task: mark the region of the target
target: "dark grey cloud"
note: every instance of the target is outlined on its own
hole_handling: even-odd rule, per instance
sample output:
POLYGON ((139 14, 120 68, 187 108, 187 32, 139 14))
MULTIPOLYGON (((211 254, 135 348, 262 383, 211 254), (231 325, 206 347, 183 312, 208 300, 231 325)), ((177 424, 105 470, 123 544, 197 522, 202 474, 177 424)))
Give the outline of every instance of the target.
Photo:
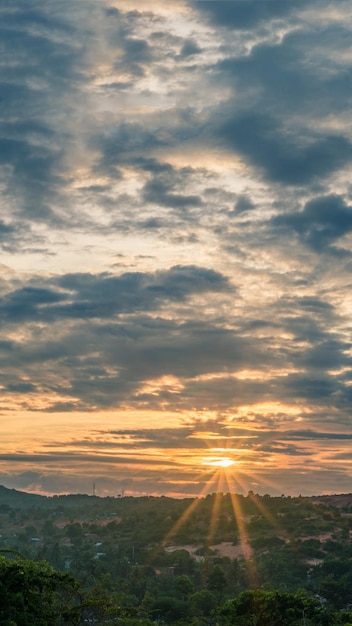
POLYGON ((209 400, 214 400, 216 393, 209 398, 204 393, 205 383, 194 384, 190 394, 186 386, 180 394, 162 383, 159 391, 150 392, 144 389, 146 381, 171 376, 181 379, 214 371, 225 372, 229 368, 239 368, 250 359, 248 353, 254 349, 240 338, 231 333, 206 324, 179 325, 159 319, 155 321, 146 320, 144 324, 131 323, 109 329, 103 327, 97 330, 95 336, 88 333, 89 351, 85 353, 79 350, 80 357, 76 364, 71 362, 70 384, 65 390, 66 394, 79 398, 84 402, 104 406, 120 405, 126 402, 139 407, 155 407, 168 406, 173 408, 186 406, 209 405, 209 400), (90 374, 90 367, 95 358, 90 354, 97 349, 104 352, 102 364, 106 371, 98 376, 90 374))
POLYGON ((313 405, 329 405, 344 410, 351 398, 346 373, 331 376, 329 371, 351 368, 350 343, 331 333, 329 326, 335 318, 334 308, 318 298, 290 298, 276 306, 276 322, 249 322, 247 329, 243 320, 236 329, 224 328, 222 320, 209 320, 202 309, 198 310, 199 321, 188 319, 189 307, 185 307, 183 320, 167 319, 161 308, 180 307, 199 295, 213 298, 217 293, 236 298, 236 293, 223 275, 203 268, 176 266, 170 270, 151 273, 127 273, 117 276, 111 275, 71 274, 42 281, 43 287, 26 285, 4 295, 0 309, 3 323, 19 328, 26 324, 28 328, 27 340, 19 342, 4 342, 0 356, 7 369, 0 377, 4 390, 24 396, 36 392, 54 393, 58 396, 47 409, 53 411, 92 410, 97 408, 127 405, 143 408, 190 410, 214 409, 224 411, 246 404, 280 401, 284 402, 300 399, 313 405), (251 368, 260 369, 274 367, 279 371, 264 379, 245 380, 232 376, 239 370, 251 368), (272 336, 281 328, 292 334, 292 339, 274 346, 272 336), (174 376, 180 387, 161 381, 166 376, 174 376), (271 332, 262 338, 255 335, 263 329, 271 332), (148 389, 148 381, 160 379, 159 383, 148 389), (279 370, 287 367, 295 370, 281 375, 279 370), (51 327, 54 323, 58 336, 56 340, 51 327), (150 312, 159 312, 157 317, 149 317, 150 312))
POLYGON ((290 444, 286 444, 278 442, 273 444, 268 445, 264 445, 260 447, 260 451, 271 455, 274 454, 279 454, 297 457, 305 457, 310 454, 313 455, 313 452, 308 452, 305 450, 301 449, 297 446, 290 444))
POLYGON ((58 221, 49 205, 49 195, 53 192, 59 181, 59 176, 54 172, 57 156, 54 152, 47 148, 42 146, 32 146, 25 140, 5 139, 0 139, 0 164, 11 169, 11 173, 9 179, 9 193, 15 185, 17 191, 21 191, 24 199, 26 214, 28 221, 39 219, 58 221))
MULTIPOLYGON (((34 463, 40 464, 47 463, 56 464, 73 461, 79 461, 80 456, 78 453, 64 452, 56 452, 54 451, 49 453, 37 454, 16 453, 10 454, 0 454, 0 461, 15 462, 19 464, 34 463)), ((116 465, 120 463, 123 465, 140 465, 140 459, 136 457, 101 455, 94 453, 89 454, 85 453, 83 458, 81 459, 83 463, 101 462, 112 465, 116 465)), ((170 459, 160 460, 160 466, 169 466, 177 465, 177 461, 170 459)), ((143 464, 147 465, 155 465, 155 459, 143 459, 143 464)))
POLYGON ((218 135, 224 144, 241 155, 253 166, 259 169, 268 180, 285 185, 307 185, 319 178, 323 178, 346 164, 352 157, 352 145, 344 136, 331 134, 320 136, 302 137, 293 137, 282 128, 280 122, 267 115, 263 115, 259 112, 243 112, 239 111, 220 125, 218 135))
POLYGON ((6 388, 6 391, 14 393, 29 393, 33 391, 36 391, 36 387, 34 384, 22 381, 23 382, 9 384, 6 388))
POLYGON ((332 338, 330 339, 313 345, 310 350, 307 350, 302 359, 298 360, 309 368, 315 368, 323 370, 327 370, 338 369, 345 366, 352 366, 352 360, 348 353, 350 349, 350 342, 342 342, 332 338))
POLYGON ((73 76, 77 75, 77 59, 81 57, 82 49, 70 41, 76 30, 74 23, 71 19, 74 15, 68 2, 64 2, 65 11, 60 14, 52 12, 53 3, 49 1, 45 7, 41 2, 28 3, 19 1, 14 5, 6 5, 2 7, 1 36, 6 60, 8 51, 15 52, 17 59, 21 62, 10 72, 10 66, 3 66, 2 70, 11 80, 12 84, 16 85, 16 79, 40 77, 50 82, 55 91, 63 87, 62 82, 73 76))
POLYGON ((102 156, 97 164, 98 169, 108 173, 116 178, 121 176, 118 166, 121 166, 127 163, 138 163, 141 155, 147 154, 155 148, 164 145, 165 141, 161 135, 161 130, 157 131, 146 129, 141 124, 133 123, 122 123, 115 129, 111 130, 107 136, 98 135, 90 140, 91 146, 100 150, 102 156))
POLYGON ((52 305, 63 300, 63 296, 60 294, 52 290, 38 287, 23 287, 10 293, 3 299, 1 304, 3 320, 6 320, 17 324, 19 320, 26 321, 37 317, 38 309, 43 305, 52 305))
POLYGON ((58 130, 58 123, 61 113, 57 114, 58 108, 69 110, 70 106, 66 99, 69 94, 73 96, 82 80, 85 45, 78 39, 73 10, 68 3, 64 3, 62 13, 53 12, 53 3, 49 2, 45 7, 41 2, 27 3, 18 1, 14 5, 4 4, 1 13, 0 37, 2 42, 2 65, 0 70, 1 94, 0 104, 2 117, 0 131, 0 162, 6 173, 5 179, 11 208, 29 223, 37 220, 60 225, 60 217, 54 213, 54 200, 64 191, 58 187, 64 184, 63 157, 66 151, 65 140, 69 139, 69 131, 58 130))
POLYGON ((135 35, 134 30, 140 21, 143 22, 145 18, 143 12, 135 11, 129 11, 125 13, 114 7, 102 9, 109 23, 109 27, 107 37, 107 42, 116 53, 114 64, 115 69, 122 71, 124 75, 130 74, 133 79, 142 77, 153 59, 153 49, 148 40, 135 35))
POLYGON ((255 207, 249 197, 244 195, 242 195, 237 198, 236 203, 234 209, 234 214, 239 213, 243 213, 254 209, 255 207))
POLYGON ((273 218, 271 222, 274 227, 288 234, 293 231, 299 238, 302 242, 318 252, 324 252, 327 248, 331 248, 335 242, 352 231, 352 210, 350 206, 346 204, 343 198, 337 195, 329 195, 315 198, 307 202, 302 210, 279 215, 273 218))
POLYGON ((317 297, 305 296, 300 298, 296 298, 295 302, 297 307, 298 306, 304 310, 308 310, 319 315, 320 313, 329 315, 334 313, 334 308, 332 304, 323 301, 317 297))
POLYGON ((124 54, 122 59, 118 61, 118 66, 122 66, 124 70, 128 69, 131 73, 141 75, 145 72, 144 67, 150 63, 152 57, 150 47, 146 40, 133 38, 127 38, 124 43, 124 54))
POLYGON ((152 448, 197 450, 204 451, 210 446, 216 448, 227 449, 230 457, 236 449, 235 456, 241 450, 254 450, 264 452, 288 453, 293 455, 306 453, 297 446, 283 442, 288 440, 325 439, 350 440, 352 436, 308 431, 272 431, 258 429, 254 431, 243 428, 231 428, 218 422, 208 420, 202 423, 195 423, 191 425, 185 425, 177 428, 120 430, 94 433, 91 437, 79 442, 75 440, 72 445, 86 447, 92 446, 98 449, 105 446, 109 448, 145 449, 152 448))
POLYGON ((236 90, 237 99, 245 100, 251 108, 269 113, 274 111, 284 123, 291 127, 302 128, 312 116, 317 115, 321 118, 332 113, 339 114, 349 108, 352 94, 350 83, 351 68, 339 62, 344 49, 345 39, 349 37, 349 30, 340 25, 328 25, 295 29, 283 37, 280 41, 274 43, 261 43, 254 45, 249 54, 245 55, 229 56, 217 63, 214 68, 218 75, 236 90), (311 62, 307 62, 309 53, 313 52, 311 62), (248 99, 251 93, 252 100, 248 99), (326 62, 329 66, 327 72, 326 62))
POLYGON ((144 199, 148 202, 154 203, 160 206, 167 206, 173 208, 179 208, 181 209, 194 206, 198 206, 202 204, 202 199, 200 196, 192 195, 185 195, 174 193, 170 184, 161 180, 153 179, 146 184, 144 190, 144 199))
POLYGON ((186 39, 183 44, 181 49, 180 56, 183 58, 188 58, 194 55, 201 53, 201 49, 200 47, 195 40, 191 39, 186 39))
MULTIPOLYGON (((138 408, 181 410, 218 410, 227 412, 241 406, 265 402, 306 402, 312 406, 321 406, 325 412, 333 407, 341 409, 348 405, 351 396, 343 379, 326 375, 313 375, 306 366, 306 373, 283 375, 277 374, 264 381, 235 379, 226 373, 250 367, 269 367, 283 360, 268 354, 265 346, 250 339, 244 340, 232 333, 217 329, 207 324, 182 326, 160 320, 137 324, 137 320, 121 325, 92 327, 80 331, 73 329, 57 342, 44 339, 28 342, 26 346, 18 346, 16 352, 6 353, 7 375, 1 377, 3 386, 18 385, 17 390, 21 392, 21 382, 17 382, 19 370, 36 388, 37 392, 54 393, 63 399, 51 403, 51 411, 90 410, 128 405, 138 408), (148 384, 149 380, 160 381, 153 384, 149 391, 148 384), (164 380, 168 376, 175 376, 175 382, 164 380), (216 377, 201 377, 216 372, 216 377), (67 401, 68 396, 74 399, 74 404, 67 401)), ((331 363, 322 363, 326 368, 331 363)))
MULTIPOLYGON (((338 131, 333 121, 349 111, 352 97, 350 67, 342 61, 349 30, 342 22, 312 22, 303 20, 282 37, 256 41, 249 51, 227 45, 221 59, 211 67, 213 85, 233 92, 233 96, 211 113, 207 130, 215 142, 220 141, 254 168, 254 175, 263 175, 266 181, 291 186, 310 187, 345 167, 351 160, 351 140, 349 132, 342 125, 338 131)), ((200 11, 213 13, 230 25, 232 20, 223 17, 229 12, 240 13, 246 8, 260 22, 263 16, 261 12, 275 13, 276 2, 251 3, 221 2, 199 2, 200 11)), ((300 6, 284 1, 280 6, 282 11, 300 11, 300 6)), ((311 11, 315 3, 308 3, 311 11)))
POLYGON ((0 240, 2 243, 6 243, 10 239, 11 239, 12 235, 14 235, 16 231, 16 227, 14 225, 10 224, 8 224, 4 223, 6 222, 0 221, 0 240))
MULTIPOLYGON (((342 390, 340 383, 329 375, 315 375, 311 372, 303 374, 292 374, 287 376, 281 381, 282 395, 286 394, 286 398, 293 400, 301 398, 307 400, 313 404, 326 406, 325 407, 328 412, 327 403, 331 402, 330 406, 334 406, 334 402, 338 404, 338 400, 336 397, 337 392, 342 390)), ((329 364, 325 363, 325 370, 329 364)))
POLYGON ((284 438, 295 439, 300 439, 304 440, 305 439, 318 440, 322 439, 325 440, 336 440, 347 441, 352 439, 352 434, 344 433, 319 432, 309 430, 307 431, 293 431, 285 433, 284 438))
MULTIPOLYGON (((307 455, 306 447, 299 448, 299 444, 285 443, 289 441, 322 440, 350 440, 352 437, 336 434, 322 433, 310 431, 271 431, 258 429, 254 432, 243 428, 232 429, 224 426, 218 422, 207 421, 202 424, 185 425, 177 428, 124 429, 118 430, 93 432, 83 440, 66 441, 66 447, 79 450, 78 457, 86 450, 96 450, 98 454, 103 448, 110 457, 112 451, 130 451, 155 449, 192 451, 204 454, 209 452, 209 446, 215 455, 217 449, 221 450, 225 449, 230 457, 241 455, 243 450, 248 451, 252 450, 258 453, 269 453, 288 454, 294 456, 307 455)), ((62 445, 55 442, 48 442, 45 447, 54 450, 62 445)))
POLYGON ((48 280, 46 287, 26 286, 15 290, 4 296, 0 305, 0 316, 5 321, 15 323, 29 321, 47 321, 68 318, 84 320, 95 318, 106 319, 122 313, 133 313, 140 311, 156 310, 165 302, 182 301, 192 295, 210 292, 227 292, 233 290, 228 280, 218 272, 194 266, 175 266, 169 270, 159 271, 152 274, 130 272, 117 276, 106 274, 70 274, 48 280))
MULTIPOLYGON (((183 446, 188 449, 203 449, 206 441, 192 436, 195 431, 194 427, 186 426, 177 428, 147 429, 131 429, 107 431, 99 431, 93 432, 83 440, 79 440, 75 439, 71 444, 83 449, 89 447, 99 450, 99 448, 113 449, 117 448, 126 449, 145 449, 159 447, 173 449, 178 449, 183 446)), ((48 442, 47 447, 54 448, 59 444, 54 442, 48 442)), ((224 440, 226 435, 223 435, 224 440)))
POLYGON ((293 11, 299 10, 305 3, 300 0, 296 2, 273 0, 261 2, 257 0, 208 0, 204 1, 200 0, 191 0, 190 5, 205 16, 209 20, 212 25, 224 27, 228 29, 235 29, 246 30, 255 27, 260 23, 269 21, 273 19, 283 18, 293 11))

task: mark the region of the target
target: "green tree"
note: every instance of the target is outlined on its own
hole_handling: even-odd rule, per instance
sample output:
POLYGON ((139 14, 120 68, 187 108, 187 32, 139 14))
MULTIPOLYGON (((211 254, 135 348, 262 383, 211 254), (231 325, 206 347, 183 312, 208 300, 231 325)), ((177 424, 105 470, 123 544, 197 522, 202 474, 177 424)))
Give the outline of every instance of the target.
POLYGON ((183 600, 191 594, 194 590, 194 585, 190 578, 189 577, 185 575, 180 575, 182 576, 178 576, 175 580, 175 587, 176 591, 180 593, 183 600))
POLYGON ((207 588, 211 591, 215 593, 219 596, 221 596, 227 584, 226 576, 222 568, 216 563, 211 569, 208 575, 207 580, 207 588))
POLYGON ((342 609, 352 604, 352 564, 350 559, 345 559, 335 558, 333 559, 328 559, 322 563, 320 567, 316 568, 314 574, 319 578, 318 587, 318 591, 319 595, 325 598, 335 608, 342 609))
POLYGON ((189 607, 187 603, 171 596, 158 596, 153 603, 150 610, 152 616, 154 620, 159 620, 161 619, 167 623, 174 622, 183 619, 187 617, 189 611, 189 607))
POLYGON ((329 626, 340 623, 338 614, 334 615, 322 607, 319 602, 302 593, 293 594, 274 591, 254 590, 249 590, 240 594, 236 599, 226 602, 221 609, 222 624, 241 626, 300 626, 304 623, 308 626, 329 626))
POLYGON ((195 616, 203 616, 208 617, 215 609, 217 605, 217 600, 215 594, 207 589, 203 589, 199 591, 190 596, 190 601, 192 613, 195 616))
POLYGON ((4 557, 0 557, 0 624, 7 626, 14 624, 18 626, 53 626, 66 624, 72 626, 79 623, 80 617, 80 599, 78 593, 78 584, 71 575, 58 573, 45 562, 36 563, 25 559, 8 560, 4 557))

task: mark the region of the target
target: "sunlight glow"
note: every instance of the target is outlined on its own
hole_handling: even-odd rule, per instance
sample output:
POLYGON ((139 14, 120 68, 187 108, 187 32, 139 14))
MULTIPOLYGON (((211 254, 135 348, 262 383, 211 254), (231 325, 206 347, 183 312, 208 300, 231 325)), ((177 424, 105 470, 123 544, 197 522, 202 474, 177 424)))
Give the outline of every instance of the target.
POLYGON ((222 468, 226 468, 232 466, 235 462, 231 459, 227 457, 223 458, 212 458, 204 460, 204 464, 222 468))

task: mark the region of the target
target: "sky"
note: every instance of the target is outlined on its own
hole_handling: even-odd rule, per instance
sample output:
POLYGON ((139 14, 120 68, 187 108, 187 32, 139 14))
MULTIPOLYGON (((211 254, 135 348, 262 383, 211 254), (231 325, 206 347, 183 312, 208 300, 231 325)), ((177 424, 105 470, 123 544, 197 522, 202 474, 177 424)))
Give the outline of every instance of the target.
POLYGON ((94 483, 96 495, 143 495, 198 496, 216 491, 278 495, 304 495, 352 492, 352 289, 352 35, 352 4, 348 0, 0 0, 0 485, 41 494, 92 493, 94 483))

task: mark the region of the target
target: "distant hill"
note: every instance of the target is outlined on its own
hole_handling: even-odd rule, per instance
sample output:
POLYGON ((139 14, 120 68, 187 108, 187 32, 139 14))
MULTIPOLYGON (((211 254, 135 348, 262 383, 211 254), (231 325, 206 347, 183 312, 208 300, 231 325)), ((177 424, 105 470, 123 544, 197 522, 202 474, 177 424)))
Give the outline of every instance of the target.
MULTIPOLYGON (((21 491, 14 489, 10 489, 0 485, 0 505, 4 504, 16 508, 28 508, 32 507, 49 508, 60 506, 70 507, 85 506, 92 506, 100 502, 115 500, 115 498, 109 497, 102 498, 98 496, 94 496, 85 494, 76 494, 45 496, 21 491)), ((352 507, 352 493, 347 494, 320 495, 314 496, 300 497, 300 499, 306 500, 314 504, 322 504, 342 509, 352 507)), ((126 508, 127 503, 133 506, 133 501, 136 504, 151 500, 165 503, 169 501, 171 502, 176 499, 163 496, 159 497, 133 497, 129 496, 122 499, 126 508)), ((194 498, 187 498, 188 502, 194 498)))
POLYGON ((24 492, 13 489, 9 489, 1 485, 0 486, 0 505, 8 505, 12 507, 18 508, 36 506, 41 506, 48 499, 44 496, 24 492))
POLYGON ((96 496, 89 496, 85 494, 74 494, 54 496, 46 496, 10 489, 0 485, 0 505, 8 505, 14 508, 29 508, 33 507, 48 508, 59 505, 64 506, 78 506, 96 503, 96 502, 101 499, 96 496))
POLYGON ((331 506, 339 508, 345 508, 352 507, 352 493, 347 494, 339 494, 327 495, 313 496, 305 499, 317 504, 321 503, 327 506, 331 506))

